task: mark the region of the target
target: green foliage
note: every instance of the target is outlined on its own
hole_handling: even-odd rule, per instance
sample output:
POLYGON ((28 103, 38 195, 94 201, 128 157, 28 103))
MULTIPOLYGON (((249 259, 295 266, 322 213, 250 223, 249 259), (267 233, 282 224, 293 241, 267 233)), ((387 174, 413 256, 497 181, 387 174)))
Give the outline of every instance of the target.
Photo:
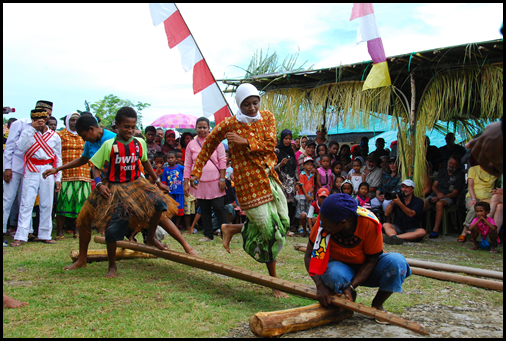
POLYGON ((3 123, 4 125, 8 123, 8 119, 4 117, 3 118, 3 123))
MULTIPOLYGON (((111 94, 104 97, 104 99, 92 103, 89 107, 94 114, 102 120, 100 124, 106 128, 110 128, 113 121, 118 110, 122 107, 126 106, 134 108, 136 110, 138 117, 138 124, 139 128, 143 131, 142 120, 142 115, 141 111, 151 106, 151 103, 143 103, 139 101, 135 104, 128 99, 122 99, 112 94, 111 94)), ((85 100, 85 106, 88 104, 85 100)))

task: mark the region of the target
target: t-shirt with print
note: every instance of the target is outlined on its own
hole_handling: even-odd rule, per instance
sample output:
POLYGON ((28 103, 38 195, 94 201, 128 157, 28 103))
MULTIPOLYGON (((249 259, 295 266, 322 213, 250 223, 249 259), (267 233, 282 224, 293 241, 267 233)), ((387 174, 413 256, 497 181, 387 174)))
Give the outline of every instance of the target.
MULTIPOLYGON (((340 261, 344 263, 353 264, 362 264, 366 261, 366 256, 372 256, 381 255, 383 252, 383 237, 381 233, 378 233, 376 223, 369 218, 358 216, 357 219, 357 227, 353 235, 349 238, 343 238, 337 233, 331 234, 329 244, 329 256, 334 260, 340 261)), ((319 219, 318 222, 313 228, 310 235, 311 241, 313 244, 318 233, 319 225, 319 219)))
POLYGON ((438 173, 436 180, 438 183, 437 187, 440 192, 445 195, 449 194, 455 190, 461 191, 465 184, 465 175, 463 171, 457 170, 451 175, 448 174, 447 168, 442 168, 438 173))
POLYGON ((169 187, 169 194, 184 194, 183 183, 183 177, 184 167, 178 164, 173 167, 168 167, 164 168, 161 181, 169 187))
MULTIPOLYGON (((302 171, 299 176, 299 183, 305 188, 306 192, 309 196, 313 197, 314 185, 314 175, 310 173, 308 177, 305 171, 302 171)), ((299 190, 298 194, 304 196, 302 189, 299 189, 299 190)))
POLYGON ((115 174, 111 174, 111 170, 114 170, 118 178, 113 182, 125 182, 134 180, 141 171, 140 162, 144 162, 147 161, 147 149, 145 140, 133 137, 130 140, 125 142, 115 138, 107 140, 100 148, 90 160, 96 167, 100 169, 104 167, 104 165, 109 164, 109 166, 105 168, 107 172, 107 177, 113 176, 115 174), (120 150, 121 156, 115 152, 113 152, 113 146, 115 143, 122 144, 126 151, 129 150, 128 155, 122 156, 123 152, 120 150), (133 138, 137 141, 140 146, 140 149, 134 151, 138 145, 134 143, 133 138), (119 156, 111 161, 111 156, 113 154, 119 156), (116 168, 114 168, 120 164, 120 168, 116 168), (122 165, 127 169, 121 169, 122 165), (140 157, 140 161, 137 155, 137 153, 140 157))

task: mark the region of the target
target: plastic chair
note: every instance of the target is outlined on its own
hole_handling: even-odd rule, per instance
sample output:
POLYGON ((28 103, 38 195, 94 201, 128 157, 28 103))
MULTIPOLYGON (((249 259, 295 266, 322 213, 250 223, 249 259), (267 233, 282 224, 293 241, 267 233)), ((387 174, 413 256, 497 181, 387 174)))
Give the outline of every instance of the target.
MULTIPOLYGON (((465 196, 467 192, 467 188, 465 188, 459 192, 453 205, 444 207, 442 222, 443 235, 447 235, 448 227, 448 216, 451 212, 455 217, 454 221, 457 221, 457 226, 463 226, 463 221, 462 217, 457 213, 464 200, 465 196)), ((430 233, 432 229, 430 218, 432 212, 436 210, 435 206, 434 208, 430 209, 426 211, 426 233, 430 233)))

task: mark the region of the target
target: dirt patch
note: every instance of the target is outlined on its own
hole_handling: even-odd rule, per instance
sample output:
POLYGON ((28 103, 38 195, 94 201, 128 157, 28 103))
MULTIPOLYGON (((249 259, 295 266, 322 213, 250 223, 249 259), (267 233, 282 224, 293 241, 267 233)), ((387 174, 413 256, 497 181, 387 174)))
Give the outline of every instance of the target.
MULTIPOLYGON (((433 305, 422 304, 407 309, 400 317, 422 324, 430 334, 428 337, 458 338, 462 337, 503 338, 503 306, 492 307, 470 301, 467 305, 458 307, 451 307, 437 304, 433 305)), ((328 338, 347 337, 368 338, 372 337, 379 338, 410 338, 423 336, 403 328, 391 325, 379 325, 372 319, 363 315, 355 313, 351 318, 336 323, 307 330, 283 335, 284 338, 328 338)), ((251 331, 248 323, 243 323, 228 332, 226 338, 252 338, 256 337, 251 331)))

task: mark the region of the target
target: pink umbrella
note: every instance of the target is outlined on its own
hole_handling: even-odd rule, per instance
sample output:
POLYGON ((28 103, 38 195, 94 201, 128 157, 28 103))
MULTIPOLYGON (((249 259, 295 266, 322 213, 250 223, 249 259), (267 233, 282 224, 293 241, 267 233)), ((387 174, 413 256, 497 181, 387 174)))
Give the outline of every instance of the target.
POLYGON ((191 129, 195 129, 195 124, 197 119, 198 118, 190 115, 184 115, 179 113, 177 114, 170 114, 164 115, 155 120, 151 125, 155 127, 170 128, 191 129))

